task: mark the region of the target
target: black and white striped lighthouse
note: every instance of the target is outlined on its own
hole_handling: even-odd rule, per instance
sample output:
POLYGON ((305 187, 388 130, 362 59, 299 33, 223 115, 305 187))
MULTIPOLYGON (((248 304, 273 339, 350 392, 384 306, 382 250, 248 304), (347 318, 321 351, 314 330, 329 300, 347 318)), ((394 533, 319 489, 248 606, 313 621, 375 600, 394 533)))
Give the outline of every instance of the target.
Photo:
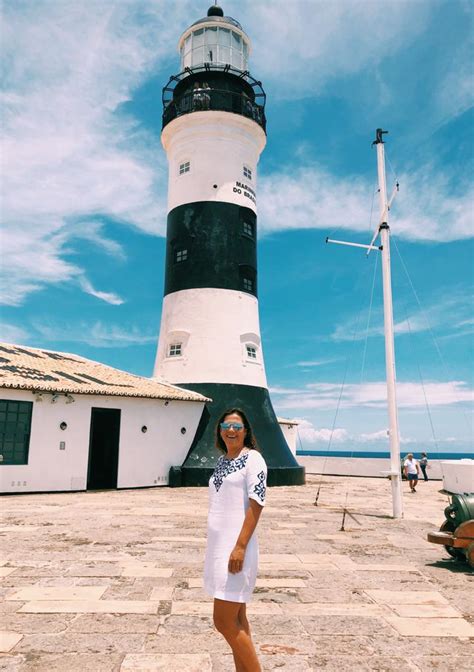
POLYGON ((154 374, 185 388, 198 391, 213 400, 205 409, 192 447, 180 471, 183 485, 207 485, 209 474, 219 455, 214 445, 214 430, 218 418, 227 408, 240 407, 248 414, 260 448, 268 464, 270 484, 300 484, 304 482, 304 469, 298 465, 284 438, 271 403, 267 386, 259 323, 258 303, 256 182, 259 157, 266 142, 265 95, 261 83, 253 78, 248 71, 249 39, 237 21, 225 15, 219 6, 211 6, 206 17, 194 23, 180 38, 181 72, 170 79, 163 91, 163 119, 162 142, 167 154, 169 169, 168 209, 165 284, 160 334, 154 374))

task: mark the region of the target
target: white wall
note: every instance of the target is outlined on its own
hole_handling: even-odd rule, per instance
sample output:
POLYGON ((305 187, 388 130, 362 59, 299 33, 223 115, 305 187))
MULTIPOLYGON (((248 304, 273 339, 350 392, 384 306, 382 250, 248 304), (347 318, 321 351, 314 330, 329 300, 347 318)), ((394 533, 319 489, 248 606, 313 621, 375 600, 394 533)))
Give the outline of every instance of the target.
MULTIPOLYGON (((390 458, 366 458, 344 457, 308 456, 298 455, 297 460, 300 465, 305 467, 307 474, 316 474, 339 475, 370 477, 386 477, 383 472, 390 471, 390 458)), ((428 474, 428 478, 432 480, 438 480, 442 479, 440 462, 430 458, 428 474)))
POLYGON ((0 492, 25 492, 86 489, 89 449, 91 407, 121 409, 118 480, 118 487, 140 487, 167 484, 169 468, 175 465, 181 465, 192 443, 203 408, 202 402, 169 401, 166 406, 164 400, 74 394, 75 403, 66 404, 64 395, 55 404, 51 403, 52 394, 43 393, 43 402, 35 402, 36 395, 29 391, 2 389, 0 395, 2 399, 33 402, 32 421, 28 465, 12 465, 0 464, 0 492), (69 426, 63 431, 58 427, 63 420, 69 426), (146 433, 140 432, 143 425, 149 427, 146 433), (65 441, 65 450, 60 450, 61 441, 65 441), (181 427, 186 427, 186 434, 181 433, 181 427))
POLYGON ((296 456, 297 444, 296 446, 297 438, 297 433, 298 425, 285 423, 286 422, 279 421, 279 424, 285 439, 293 455, 296 456))

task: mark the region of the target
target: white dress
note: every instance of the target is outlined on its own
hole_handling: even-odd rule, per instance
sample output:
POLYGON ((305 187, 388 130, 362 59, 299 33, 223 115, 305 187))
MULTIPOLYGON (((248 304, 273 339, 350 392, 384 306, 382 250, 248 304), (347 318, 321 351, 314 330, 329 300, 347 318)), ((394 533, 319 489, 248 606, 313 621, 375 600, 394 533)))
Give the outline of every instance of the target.
POLYGON ((228 459, 224 456, 220 457, 209 483, 209 499, 208 532, 204 571, 204 587, 207 594, 215 598, 228 601, 245 603, 250 600, 256 581, 258 562, 258 542, 256 532, 254 532, 247 546, 242 572, 234 574, 229 573, 228 568, 229 557, 241 531, 250 498, 254 499, 260 506, 264 506, 265 502, 267 467, 263 458, 258 451, 245 448, 235 459, 228 459))

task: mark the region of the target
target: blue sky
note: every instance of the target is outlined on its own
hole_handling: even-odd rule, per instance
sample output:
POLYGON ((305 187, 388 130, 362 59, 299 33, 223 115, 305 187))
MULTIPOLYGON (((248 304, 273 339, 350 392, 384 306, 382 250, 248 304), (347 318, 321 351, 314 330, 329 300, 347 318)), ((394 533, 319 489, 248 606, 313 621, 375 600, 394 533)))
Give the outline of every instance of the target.
MULTIPOLYGON (((370 147, 377 126, 390 130, 386 146, 389 191, 396 177, 401 186, 391 214, 393 283, 402 450, 472 450, 473 328, 473 120, 472 115, 473 5, 465 0, 340 1, 225 0, 224 12, 240 21, 254 43, 250 70, 267 91, 268 143, 259 164, 259 300, 266 369, 275 409, 281 415, 300 419, 301 444, 308 449, 325 450, 334 424, 333 449, 387 448, 380 264, 377 268, 372 309, 368 315, 376 255, 324 243, 326 235, 368 243, 377 218, 375 150, 370 147), (345 373, 346 381, 337 418, 335 413, 345 373)), ((2 340, 75 353, 146 376, 152 373, 161 310, 166 214, 166 159, 160 143, 161 88, 179 69, 176 41, 186 27, 206 14, 209 2, 193 0, 89 0, 5 1, 2 33, 4 158, 2 185, 2 340)))

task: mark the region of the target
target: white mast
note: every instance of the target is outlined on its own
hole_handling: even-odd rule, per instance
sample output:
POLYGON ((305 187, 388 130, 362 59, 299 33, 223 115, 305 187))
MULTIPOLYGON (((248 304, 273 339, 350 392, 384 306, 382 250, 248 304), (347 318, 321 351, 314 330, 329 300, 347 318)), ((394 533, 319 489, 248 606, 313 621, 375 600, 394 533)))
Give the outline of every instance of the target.
MULTIPOLYGON (((394 343, 393 310, 391 280, 390 249, 390 229, 388 223, 388 217, 391 204, 398 188, 398 183, 392 194, 389 203, 387 197, 383 134, 388 132, 377 128, 375 144, 377 151, 377 159, 380 211, 380 219, 370 245, 355 245, 367 248, 368 256, 379 234, 381 244, 379 248, 382 254, 383 295, 384 303, 384 325, 387 391, 389 426, 390 455, 391 459, 389 475, 391 480, 392 492, 393 518, 403 518, 403 507, 401 485, 400 447, 396 390, 395 348, 394 343)), ((354 243, 348 243, 326 239, 326 241, 354 246, 354 243)))
POLYGON ((382 261, 384 320, 387 394, 389 423, 389 431, 391 466, 390 475, 392 488, 393 510, 393 518, 403 518, 403 507, 401 489, 400 456, 400 446, 397 405, 396 390, 396 377, 393 314, 391 279, 390 248, 390 229, 388 224, 389 208, 387 197, 385 167, 384 146, 382 135, 385 131, 377 129, 375 142, 377 154, 380 212, 380 221, 378 231, 380 235, 382 251, 382 261))

